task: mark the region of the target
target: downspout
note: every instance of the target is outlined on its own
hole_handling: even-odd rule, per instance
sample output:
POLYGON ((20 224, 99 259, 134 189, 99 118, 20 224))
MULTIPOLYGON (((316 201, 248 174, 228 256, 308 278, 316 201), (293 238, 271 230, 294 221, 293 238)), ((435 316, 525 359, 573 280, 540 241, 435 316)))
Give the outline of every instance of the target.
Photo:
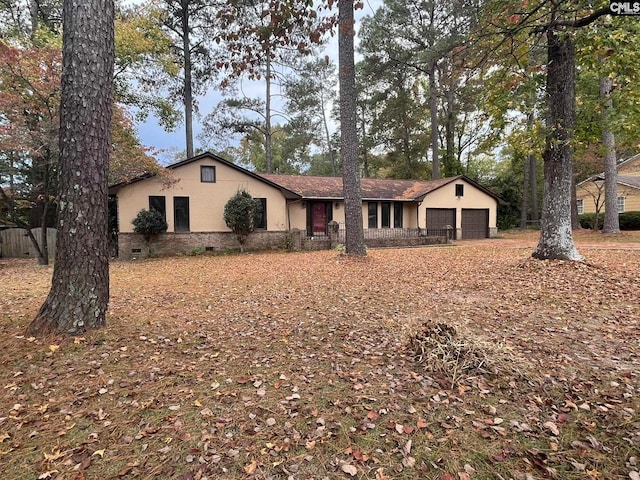
POLYGON ((420 207, 424 200, 420 200, 422 201, 418 201, 416 214, 417 220, 418 235, 420 235, 420 231, 421 229, 419 223, 419 218, 420 216, 419 211, 420 207))

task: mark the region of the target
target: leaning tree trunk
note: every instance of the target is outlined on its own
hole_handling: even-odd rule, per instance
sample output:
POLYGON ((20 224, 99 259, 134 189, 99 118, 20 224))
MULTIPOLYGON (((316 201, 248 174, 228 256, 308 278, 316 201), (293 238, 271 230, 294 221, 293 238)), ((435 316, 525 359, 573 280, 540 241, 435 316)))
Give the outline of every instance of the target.
POLYGON ((60 133, 60 159, 57 245, 51 291, 36 317, 28 327, 28 335, 44 335, 50 333, 78 334, 86 329, 104 327, 109 293, 109 269, 107 173, 110 150, 110 128, 112 105, 112 86, 114 55, 114 0, 63 0, 63 64, 60 133))
POLYGON ((366 256, 366 247, 364 241, 361 190, 358 156, 357 111, 355 77, 354 48, 354 0, 339 0, 338 4, 339 12, 339 30, 338 37, 339 59, 339 93, 341 136, 341 151, 343 163, 343 184, 345 204, 346 254, 366 256))
POLYGON ((605 207, 603 229, 603 233, 620 233, 618 208, 617 203, 617 173, 616 162, 615 137, 610 125, 610 113, 613 107, 611 96, 613 86, 611 77, 606 76, 600 79, 600 97, 602 104, 602 142, 605 150, 604 155, 604 173, 605 207))
POLYGON ((539 259, 584 260, 576 248, 572 237, 571 218, 571 190, 573 170, 572 166, 573 154, 571 143, 574 123, 575 97, 575 51, 571 36, 549 29, 547 33, 548 43, 548 51, 546 97, 547 107, 547 130, 545 151, 543 155, 544 165, 543 205, 542 209, 541 228, 539 243, 532 256, 539 259))

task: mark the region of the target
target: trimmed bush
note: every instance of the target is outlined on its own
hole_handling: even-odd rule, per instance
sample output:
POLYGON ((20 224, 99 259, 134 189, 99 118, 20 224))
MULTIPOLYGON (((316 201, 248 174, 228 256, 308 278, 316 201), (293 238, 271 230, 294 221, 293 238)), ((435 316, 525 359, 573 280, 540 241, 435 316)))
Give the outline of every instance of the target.
POLYGON ((261 203, 254 199, 247 191, 239 190, 227 203, 224 208, 224 219, 227 226, 235 233, 239 243, 241 252, 244 252, 244 244, 248 235, 254 231, 258 222, 259 218, 262 213, 262 207, 261 203))
MULTIPOLYGON (((630 231, 633 230, 640 230, 640 212, 636 211, 629 212, 626 212, 619 214, 619 222, 620 230, 630 231)), ((593 229, 594 222, 596 218, 596 213, 586 213, 579 216, 581 228, 593 229)), ((597 224, 599 230, 602 229, 604 218, 604 213, 600 213, 597 224)))
POLYGON ((168 226, 166 221, 161 213, 154 209, 148 210, 142 208, 132 222, 134 228, 134 232, 142 235, 148 243, 151 239, 159 234, 167 231, 168 226))
POLYGON ((621 230, 640 230, 640 211, 632 211, 630 212, 625 212, 619 215, 619 222, 621 230))
MULTIPOLYGON (((586 213, 579 216, 579 220, 581 228, 590 229, 594 229, 594 223, 596 219, 596 213, 586 213)), ((597 226, 598 224, 598 229, 602 229, 603 217, 603 212, 598 215, 598 219, 597 226)))

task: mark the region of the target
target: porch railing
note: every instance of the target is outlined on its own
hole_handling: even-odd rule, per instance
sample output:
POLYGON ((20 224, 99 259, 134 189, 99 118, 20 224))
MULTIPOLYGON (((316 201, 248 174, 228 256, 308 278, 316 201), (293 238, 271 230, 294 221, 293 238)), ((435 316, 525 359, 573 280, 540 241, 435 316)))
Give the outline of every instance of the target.
MULTIPOLYGON (((436 228, 364 228, 364 236, 365 240, 406 239, 424 237, 442 237, 451 240, 454 238, 454 231, 453 227, 447 226, 448 227, 436 228)), ((345 243, 346 231, 344 223, 338 223, 337 238, 337 243, 345 243)), ((319 237, 322 238, 330 238, 330 233, 319 237)), ((328 225, 327 232, 331 232, 331 225, 328 225)), ((316 234, 313 238, 319 238, 316 234)))

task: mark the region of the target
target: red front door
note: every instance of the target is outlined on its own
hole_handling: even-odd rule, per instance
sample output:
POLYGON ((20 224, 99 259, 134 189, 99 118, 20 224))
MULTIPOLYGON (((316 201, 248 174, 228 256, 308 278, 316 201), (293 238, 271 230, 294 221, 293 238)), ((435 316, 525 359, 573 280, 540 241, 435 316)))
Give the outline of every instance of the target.
POLYGON ((314 203, 312 207, 312 235, 326 235, 327 217, 326 205, 323 203, 314 203))

